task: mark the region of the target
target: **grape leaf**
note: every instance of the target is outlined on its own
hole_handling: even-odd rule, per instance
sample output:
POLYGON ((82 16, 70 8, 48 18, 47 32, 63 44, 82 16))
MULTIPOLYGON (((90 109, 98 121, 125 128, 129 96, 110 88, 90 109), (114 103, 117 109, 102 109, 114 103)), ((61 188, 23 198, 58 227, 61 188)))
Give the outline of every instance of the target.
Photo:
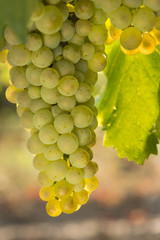
POLYGON ((104 146, 112 146, 117 149, 118 155, 122 158, 126 157, 130 160, 132 160, 142 165, 151 153, 157 154, 157 148, 156 144, 158 143, 157 135, 155 133, 155 124, 159 114, 158 93, 160 78, 159 72, 160 66, 160 56, 157 50, 152 54, 147 56, 140 54, 133 56, 127 56, 121 51, 119 43, 117 42, 106 48, 108 55, 108 65, 105 72, 108 78, 108 83, 105 91, 98 104, 99 113, 99 117, 105 131, 104 146))
POLYGON ((13 28, 19 38, 24 42, 25 40, 26 35, 27 31, 26 28, 30 17, 38 1, 39 0, 1 0, 0 3, 0 38, 2 37, 3 31, 5 25, 8 24, 13 28))

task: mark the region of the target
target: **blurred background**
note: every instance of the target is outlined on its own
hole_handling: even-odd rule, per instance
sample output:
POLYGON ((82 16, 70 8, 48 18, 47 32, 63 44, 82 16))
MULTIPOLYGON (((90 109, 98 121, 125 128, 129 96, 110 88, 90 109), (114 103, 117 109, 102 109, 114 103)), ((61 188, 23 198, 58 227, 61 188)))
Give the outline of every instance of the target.
POLYGON ((127 159, 119 159, 115 150, 111 148, 107 149, 103 147, 103 137, 104 133, 101 128, 97 128, 97 144, 93 147, 94 155, 94 159, 99 165, 98 179, 100 183, 98 189, 92 194, 88 203, 77 212, 71 215, 60 214, 62 215, 55 219, 48 216, 45 210, 45 203, 39 199, 38 192, 40 187, 37 182, 36 177, 38 172, 32 167, 32 155, 26 150, 26 142, 28 134, 22 127, 15 110, 15 106, 9 103, 5 98, 5 90, 8 85, 8 70, 6 65, 1 62, 0 67, 0 164, 0 240, 97 240, 141 240, 145 237, 145 240, 160 240, 160 156, 151 156, 143 166, 139 166, 132 162, 128 162, 127 159))

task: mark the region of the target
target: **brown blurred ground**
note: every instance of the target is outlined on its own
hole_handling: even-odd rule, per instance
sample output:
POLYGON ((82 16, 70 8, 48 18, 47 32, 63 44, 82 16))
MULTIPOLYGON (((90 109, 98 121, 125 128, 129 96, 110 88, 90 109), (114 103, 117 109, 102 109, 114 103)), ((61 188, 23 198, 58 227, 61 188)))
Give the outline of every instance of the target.
POLYGON ((100 127, 97 131, 98 140, 96 145, 93 149, 95 158, 99 165, 99 171, 98 175, 100 183, 99 188, 92 195, 88 203, 77 212, 71 215, 67 215, 63 214, 59 217, 55 219, 50 218, 45 211, 45 203, 39 200, 38 193, 39 186, 36 179, 37 172, 33 169, 32 162, 32 156, 27 152, 25 144, 28 134, 24 131, 16 114, 14 109, 7 104, 6 107, 1 109, 0 122, 0 160, 1 164, 0 173, 0 240, 96 240, 141 240, 145 237, 145 240, 160 240, 160 156, 152 156, 146 162, 143 167, 135 164, 124 159, 122 160, 117 157, 116 151, 111 148, 107 149, 103 147, 103 133, 100 127))

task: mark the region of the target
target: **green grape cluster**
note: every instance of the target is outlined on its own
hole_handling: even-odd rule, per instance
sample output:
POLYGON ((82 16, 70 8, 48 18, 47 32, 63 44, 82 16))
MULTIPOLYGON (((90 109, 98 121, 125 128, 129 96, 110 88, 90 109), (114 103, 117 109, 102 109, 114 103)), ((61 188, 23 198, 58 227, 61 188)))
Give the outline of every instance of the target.
POLYGON ((88 201, 90 193, 98 187, 98 178, 94 175, 98 172, 98 167, 97 163, 93 161, 93 153, 91 148, 96 142, 96 136, 94 131, 98 125, 96 116, 98 112, 94 105, 95 101, 93 95, 94 86, 97 80, 98 72, 102 71, 106 65, 106 56, 104 50, 104 44, 108 36, 108 32, 105 27, 106 15, 104 11, 97 8, 93 1, 87 0, 68 1, 64 0, 46 0, 40 2, 33 13, 28 28, 28 35, 25 43, 21 42, 9 26, 5 28, 4 35, 9 51, 7 59, 11 66, 10 75, 11 83, 6 92, 6 96, 9 101, 16 104, 17 112, 20 117, 22 124, 31 134, 27 142, 27 148, 34 155, 33 162, 35 169, 39 171, 38 177, 38 181, 41 186, 39 195, 41 199, 47 202, 46 211, 50 216, 55 217, 59 215, 63 212, 69 214, 77 210, 88 201))
POLYGON ((155 50, 156 46, 160 44, 160 0, 105 0, 107 1, 99 0, 93 0, 93 2, 97 2, 97 6, 105 12, 109 20, 106 24, 108 28, 109 32, 109 36, 106 42, 108 44, 115 40, 119 40, 121 44, 122 51, 130 56, 139 52, 143 54, 151 54, 155 50))

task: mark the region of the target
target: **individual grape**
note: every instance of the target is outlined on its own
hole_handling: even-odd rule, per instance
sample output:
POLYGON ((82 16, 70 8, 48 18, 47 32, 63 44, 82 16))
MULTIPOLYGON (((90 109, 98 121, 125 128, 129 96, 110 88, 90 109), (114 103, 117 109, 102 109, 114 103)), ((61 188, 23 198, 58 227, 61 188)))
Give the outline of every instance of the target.
POLYGON ((102 44, 107 40, 108 34, 106 27, 102 24, 98 25, 100 24, 96 25, 93 25, 91 30, 88 36, 89 40, 95 45, 100 45, 102 44))
POLYGON ((28 89, 28 96, 32 99, 37 99, 41 97, 40 90, 41 92, 41 88, 38 86, 33 86, 31 85, 28 89))
POLYGON ((46 171, 41 171, 38 175, 38 181, 41 186, 46 187, 51 186, 53 184, 53 180, 52 180, 47 176, 46 171))
POLYGON ((17 104, 16 109, 17 113, 20 118, 22 114, 22 113, 27 110, 28 110, 28 108, 24 108, 18 105, 17 104))
POLYGON ((74 75, 77 79, 79 83, 82 82, 84 82, 84 74, 81 72, 77 70, 75 71, 75 75, 74 75))
POLYGON ((74 152, 75 152, 78 147, 79 144, 77 136, 73 133, 68 133, 60 135, 57 141, 57 144, 60 150, 65 154, 70 154, 74 152))
POLYGON ((139 53, 139 47, 135 49, 131 50, 128 50, 124 48, 121 46, 120 47, 121 49, 124 54, 129 55, 137 55, 135 54, 139 53))
POLYGON ((73 167, 69 167, 67 172, 66 174, 66 178, 67 182, 71 183, 72 184, 77 184, 81 182, 83 178, 84 174, 82 169, 78 168, 71 166, 73 167))
POLYGON ((62 95, 67 96, 73 96, 77 91, 79 87, 79 85, 78 81, 75 77, 70 75, 71 76, 65 76, 60 79, 58 86, 58 90, 62 95))
POLYGON ((81 58, 85 60, 88 60, 94 55, 95 51, 94 46, 90 43, 84 43, 81 47, 81 58))
POLYGON ((79 142, 79 146, 82 146, 80 147, 88 145, 91 141, 92 137, 91 130, 88 128, 76 128, 75 127, 74 132, 78 138, 79 142))
POLYGON ((144 33, 142 37, 142 41, 139 47, 139 52, 145 55, 148 55, 154 52, 156 48, 156 42, 154 38, 151 34, 147 33, 144 33))
POLYGON ((85 19, 83 20, 91 18, 94 13, 94 5, 92 1, 88 0, 87 1, 85 0, 80 0, 76 2, 74 11, 76 16, 81 19, 85 19))
POLYGON ((75 30, 74 26, 72 22, 68 20, 66 20, 63 24, 60 30, 61 40, 61 42, 66 42, 70 40, 73 36, 75 32, 75 30))
POLYGON ((44 4, 41 2, 39 2, 35 8, 32 14, 31 19, 32 21, 36 21, 42 18, 44 14, 44 9, 45 11, 44 4))
POLYGON ((71 111, 71 115, 73 118, 74 123, 76 127, 80 128, 84 128, 89 126, 92 122, 93 118, 93 114, 92 112, 87 106, 83 105, 78 105, 80 106, 77 106, 71 111))
MULTIPOLYGON (((104 53, 105 49, 105 45, 103 44, 99 45, 95 45, 95 47, 94 45, 95 51, 99 52, 104 53)), ((106 41, 105 42, 106 44, 106 41)))
POLYGON ((44 147, 43 153, 46 159, 50 161, 58 160, 59 159, 63 157, 63 154, 58 147, 56 143, 55 144, 47 146, 44 147))
MULTIPOLYGON (((60 45, 53 50, 53 51, 56 63, 62 60, 63 58, 62 54, 63 56, 63 49, 62 45, 60 45)), ((54 65, 55 67, 55 64, 54 65)))
POLYGON ((86 102, 84 104, 91 109, 93 109, 93 108, 95 104, 95 99, 92 95, 89 100, 86 102))
POLYGON ((29 83, 35 86, 41 86, 40 79, 40 77, 39 79, 41 72, 42 74, 43 69, 37 67, 33 64, 31 64, 27 67, 26 72, 26 78, 29 83))
POLYGON ((123 4, 128 7, 131 8, 139 8, 142 4, 143 6, 143 0, 123 0, 123 4))
POLYGON ((33 118, 34 114, 29 110, 27 110, 23 112, 21 116, 21 124, 25 127, 23 128, 31 129, 33 126, 33 118))
POLYGON ((106 57, 103 53, 97 52, 96 51, 92 58, 91 57, 88 61, 88 67, 91 71, 95 72, 99 72, 103 70, 104 70, 104 69, 106 66, 106 57))
POLYGON ((61 110, 57 104, 51 107, 51 113, 52 111, 53 118, 55 118, 59 115, 63 113, 64 113, 66 112, 62 110, 62 108, 61 110))
POLYGON ((53 120, 52 114, 50 110, 46 109, 42 109, 38 111, 37 111, 34 116, 33 121, 34 124, 37 129, 39 129, 46 125, 51 123, 53 120))
POLYGON ((86 167, 90 160, 90 157, 88 153, 85 149, 81 148, 78 148, 76 151, 71 154, 70 153, 69 160, 72 166, 76 167, 77 168, 82 168, 86 167))
POLYGON ((62 212, 59 200, 55 199, 53 200, 48 201, 48 203, 46 205, 46 210, 49 216, 54 217, 55 217, 59 216, 62 212))
POLYGON ((155 25, 156 22, 156 18, 154 13, 151 9, 147 8, 140 8, 138 9, 137 9, 133 16, 133 23, 134 27, 143 32, 148 32, 152 30, 154 25, 155 25))
POLYGON ((84 43, 85 39, 85 38, 81 36, 76 33, 75 33, 72 38, 68 41, 70 44, 74 44, 75 45, 80 46, 84 43))
POLYGON ((68 60, 75 64, 76 63, 79 61, 81 56, 79 47, 75 45, 73 45, 69 44, 71 45, 66 45, 63 49, 63 53, 64 59, 68 60))
POLYGON ((74 184, 74 190, 73 188, 74 192, 79 192, 84 189, 85 185, 85 181, 83 178, 80 183, 76 184, 74 184))
POLYGON ((59 160, 57 160, 52 162, 48 165, 46 169, 46 174, 47 172, 48 177, 54 181, 58 181, 63 180, 66 176, 68 168, 67 163, 65 160, 61 159, 59 160))
POLYGON ((44 34, 43 37, 44 46, 45 46, 51 49, 54 49, 59 46, 60 42, 61 39, 60 34, 61 33, 57 32, 53 34, 44 34))
POLYGON ((45 11, 42 17, 34 23, 39 31, 45 34, 51 34, 55 33, 59 31, 61 27, 63 22, 63 18, 61 13, 59 9, 55 6, 47 5, 49 6, 45 6, 45 11))
POLYGON ((142 39, 141 32, 139 30, 134 27, 130 27, 126 29, 122 32, 120 39, 120 42, 123 47, 128 50, 132 50, 138 48, 141 43, 142 39))
POLYGON ((72 62, 69 61, 64 59, 64 60, 59 61, 55 63, 53 67, 58 71, 61 77, 68 75, 74 75, 75 73, 75 68, 72 62))
POLYGON ((18 93, 17 96, 17 102, 21 107, 28 108, 30 105, 31 100, 28 95, 27 91, 22 91, 18 93))
POLYGON ((72 131, 74 127, 74 125, 72 117, 68 114, 64 114, 66 113, 62 114, 61 114, 56 117, 54 121, 54 126, 57 131, 61 134, 63 134, 68 133, 72 131))
POLYGON ((114 11, 109 15, 111 23, 114 27, 120 29, 124 29, 126 28, 131 24, 132 20, 132 15, 128 7, 122 6, 120 7, 116 10, 114 11))
POLYGON ((29 35, 28 33, 27 39, 25 44, 27 48, 31 51, 35 51, 39 50, 42 46, 42 39, 40 34, 36 33, 30 33, 29 35))
POLYGON ((60 76, 58 72, 53 68, 47 68, 43 70, 40 76, 40 83, 41 83, 43 87, 51 89, 51 88, 55 88, 58 84, 58 82, 60 78, 60 76))
POLYGON ((10 76, 11 82, 15 87, 20 89, 27 88, 29 86, 29 82, 28 84, 25 74, 26 70, 24 67, 15 66, 17 67, 12 67, 10 70, 10 76))
POLYGON ((9 66, 15 67, 16 65, 16 63, 15 65, 11 59, 10 54, 10 50, 7 55, 7 64, 9 64, 9 66))
POLYGON ((58 107, 63 110, 66 111, 71 111, 76 105, 76 100, 74 96, 71 96, 69 97, 61 95, 58 99, 58 107))
POLYGON ((30 105, 30 110, 34 113, 35 113, 40 110, 45 109, 49 109, 50 107, 50 105, 42 100, 41 98, 37 98, 39 99, 35 99, 31 100, 30 105))
POLYGON ((4 31, 4 37, 7 42, 12 45, 17 45, 21 44, 21 42, 18 38, 15 33, 10 27, 10 26, 7 25, 4 31))
POLYGON ((71 195, 73 191, 73 185, 69 183, 64 179, 58 182, 54 185, 54 192, 56 196, 56 197, 61 198, 67 197, 71 195))
POLYGON ((98 113, 98 109, 94 106, 92 109, 93 112, 97 117, 98 113))
POLYGON ((90 178, 86 178, 85 181, 85 189, 89 192, 95 191, 97 188, 99 184, 99 182, 96 176, 94 176, 90 178))
POLYGON ((119 8, 122 2, 122 0, 109 0, 105 1, 103 0, 99 0, 98 3, 97 0, 94 0, 95 5, 98 9, 99 7, 101 8, 107 13, 109 13, 119 8), (97 4, 96 6, 96 1, 97 3, 97 4))
POLYGON ((88 65, 87 61, 86 61, 82 59, 80 59, 75 65, 75 69, 82 72, 82 73, 86 73, 88 69, 88 65))
POLYGON ((91 22, 88 20, 79 19, 76 23, 75 25, 75 29, 77 34, 83 37, 88 36, 88 35, 90 32, 92 28, 91 22))
POLYGON ((95 11, 92 17, 91 18, 92 23, 95 24, 104 24, 107 20, 107 16, 105 12, 101 9, 95 9, 95 11))
POLYGON ((65 3, 61 1, 61 2, 58 3, 56 7, 58 7, 58 8, 62 14, 63 20, 63 22, 66 21, 69 15, 69 11, 65 3))
POLYGON ((58 91, 57 87, 50 89, 45 87, 41 87, 41 96, 44 101, 49 104, 56 104, 60 95, 60 93, 58 91))
POLYGON ((80 83, 79 86, 78 90, 75 94, 76 101, 79 103, 83 103, 89 100, 91 96, 91 89, 88 84, 84 83, 80 83))
POLYGON ((94 176, 97 172, 98 170, 98 166, 95 162, 91 161, 90 161, 87 166, 83 169, 84 173, 84 178, 90 178, 94 176))
POLYGON ((10 50, 10 58, 13 63, 18 66, 23 66, 29 64, 29 63, 31 59, 31 52, 26 48, 24 44, 21 44, 13 46, 12 47, 10 50))
POLYGON ((49 161, 45 158, 43 154, 40 154, 36 155, 33 159, 33 165, 35 169, 40 171, 44 171, 49 163, 49 161))
POLYGON ((55 198, 55 194, 54 193, 53 186, 50 186, 46 187, 42 187, 39 192, 39 194, 40 198, 44 201, 48 201, 56 199, 55 198))
POLYGON ((54 59, 53 52, 48 48, 44 46, 45 47, 41 47, 39 50, 32 52, 31 59, 33 63, 36 67, 43 68, 49 67, 52 63, 54 59))
POLYGON ((93 120, 89 127, 90 129, 95 130, 97 128, 98 124, 97 118, 95 114, 93 114, 93 120))
POLYGON ((64 198, 62 199, 60 203, 61 208, 63 212, 67 214, 71 214, 71 213, 75 212, 78 206, 77 202, 74 200, 72 196, 68 196, 70 197, 64 198))
POLYGON ((27 142, 27 145, 28 151, 34 154, 39 154, 43 152, 43 149, 45 145, 41 142, 37 133, 35 134, 34 134, 31 136, 30 137, 27 142))
POLYGON ((83 205, 87 203, 89 198, 88 196, 88 192, 84 189, 79 192, 74 192, 73 194, 73 198, 79 205, 83 205))
POLYGON ((160 9, 160 1, 158 0, 151 0, 153 1, 148 0, 144 0, 143 3, 145 6, 153 10, 154 11, 159 11, 160 9))
POLYGON ((111 35, 112 39, 117 40, 119 41, 122 33, 122 30, 120 29, 118 29, 111 25, 109 29, 109 34, 111 35))
POLYGON ((54 127, 53 124, 49 124, 44 126, 40 129, 39 133, 39 137, 42 143, 50 145, 50 144, 54 144, 57 141, 59 134, 54 127))
POLYGON ((85 83, 95 85, 97 81, 98 77, 98 76, 97 72, 94 72, 89 69, 85 72, 84 77, 85 79, 85 83))
POLYGON ((84 149, 88 152, 90 156, 90 160, 94 159, 93 158, 93 152, 90 147, 86 146, 83 146, 84 149))
POLYGON ((91 141, 88 146, 91 147, 93 147, 95 145, 97 140, 95 132, 93 130, 91 131, 92 137, 91 141))

